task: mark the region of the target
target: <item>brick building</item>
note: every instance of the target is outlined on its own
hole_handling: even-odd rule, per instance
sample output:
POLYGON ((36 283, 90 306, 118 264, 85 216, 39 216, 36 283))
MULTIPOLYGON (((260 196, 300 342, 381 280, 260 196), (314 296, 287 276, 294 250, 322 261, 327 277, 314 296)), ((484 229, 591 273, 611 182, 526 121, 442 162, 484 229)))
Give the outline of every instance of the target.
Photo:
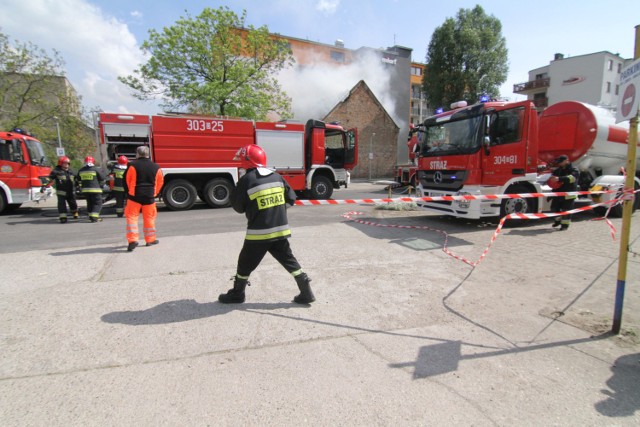
MULTIPOLYGON (((273 36, 288 43, 297 66, 310 68, 316 65, 332 65, 336 67, 345 66, 374 58, 388 76, 388 83, 385 87, 388 112, 384 107, 369 85, 357 83, 346 98, 352 100, 361 92, 367 92, 375 101, 375 112, 370 114, 384 116, 384 128, 390 121, 397 131, 376 132, 373 145, 376 146, 376 140, 386 155, 382 158, 377 158, 375 149, 372 164, 372 174, 378 177, 388 177, 393 176, 395 165, 406 162, 408 155, 406 139, 410 123, 416 122, 426 115, 426 101, 421 93, 421 77, 423 66, 411 61, 412 49, 396 45, 385 49, 379 48, 361 47, 357 49, 348 49, 340 39, 332 45, 275 34, 273 36), (382 141, 391 134, 395 134, 394 139, 382 141), (413 110, 422 114, 414 115, 413 110), (381 107, 385 114, 379 111, 381 107)), ((369 177, 369 155, 372 135, 376 131, 365 132, 359 124, 360 156, 357 177, 369 177), (367 169, 362 171, 365 164, 367 169)), ((350 112, 342 108, 340 123, 345 124, 350 112)), ((342 101, 331 111, 334 113, 346 101, 342 101)), ((349 121, 367 122, 360 117, 349 121)))
POLYGON ((364 81, 361 80, 352 88, 347 97, 336 105, 324 118, 324 122, 332 122, 336 121, 346 128, 358 128, 359 146, 358 165, 352 173, 352 178, 368 178, 368 179, 393 176, 397 149, 396 142, 400 134, 398 126, 364 81))

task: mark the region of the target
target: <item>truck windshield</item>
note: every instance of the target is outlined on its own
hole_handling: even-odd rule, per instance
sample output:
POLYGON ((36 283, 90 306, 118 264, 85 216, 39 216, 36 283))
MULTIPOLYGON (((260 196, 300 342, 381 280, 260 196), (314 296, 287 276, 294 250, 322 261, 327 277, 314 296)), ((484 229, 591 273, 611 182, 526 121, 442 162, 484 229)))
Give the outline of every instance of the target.
POLYGON ((28 150, 31 161, 31 164, 36 165, 42 166, 49 165, 41 143, 38 141, 31 139, 26 139, 27 150, 28 150))
POLYGON ((480 130, 482 122, 482 116, 477 116, 473 117, 467 117, 461 120, 433 123, 426 125, 422 136, 420 156, 429 157, 456 154, 467 154, 472 153, 479 149, 481 140, 480 135, 480 130))

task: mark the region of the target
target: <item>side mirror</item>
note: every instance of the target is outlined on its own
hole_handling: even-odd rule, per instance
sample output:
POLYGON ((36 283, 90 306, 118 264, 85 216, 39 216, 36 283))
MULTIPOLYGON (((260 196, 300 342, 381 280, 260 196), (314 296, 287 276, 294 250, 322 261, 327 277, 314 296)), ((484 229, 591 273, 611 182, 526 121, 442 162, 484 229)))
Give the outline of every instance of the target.
POLYGON ((489 146, 490 148, 490 137, 488 136, 484 136, 483 141, 483 146, 485 155, 489 155, 490 153, 489 146))

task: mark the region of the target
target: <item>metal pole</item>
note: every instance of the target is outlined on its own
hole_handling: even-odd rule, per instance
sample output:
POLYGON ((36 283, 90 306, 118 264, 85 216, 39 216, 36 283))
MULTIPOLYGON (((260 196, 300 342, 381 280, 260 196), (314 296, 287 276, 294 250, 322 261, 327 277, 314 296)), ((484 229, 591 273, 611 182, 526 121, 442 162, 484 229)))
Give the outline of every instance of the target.
MULTIPOLYGON (((634 202, 634 198, 639 196, 629 198, 625 197, 623 204, 623 218, 621 234, 616 292, 612 331, 615 335, 620 333, 621 328, 624 294, 625 290, 629 240, 631 221, 632 209, 634 202)), ((637 138, 638 120, 638 113, 636 110, 635 117, 631 118, 630 123, 626 169, 625 189, 625 193, 634 190, 634 180, 636 169, 636 156, 638 137, 637 138)), ((635 27, 636 32, 634 60, 640 58, 640 25, 635 27)))
POLYGON ((57 117, 54 117, 54 119, 56 123, 57 134, 58 144, 59 147, 62 148, 61 138, 60 134, 60 130, 59 126, 58 119, 57 117))
POLYGON ((370 143, 369 162, 369 178, 370 182, 372 178, 372 171, 373 151, 373 139, 375 136, 376 135, 375 132, 373 132, 370 139, 370 143))

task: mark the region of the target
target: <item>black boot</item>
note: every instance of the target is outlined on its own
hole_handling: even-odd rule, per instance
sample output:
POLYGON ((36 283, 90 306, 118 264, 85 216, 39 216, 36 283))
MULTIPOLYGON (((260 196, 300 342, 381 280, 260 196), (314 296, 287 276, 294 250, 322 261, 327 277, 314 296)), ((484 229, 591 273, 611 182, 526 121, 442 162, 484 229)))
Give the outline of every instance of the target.
POLYGON ((225 304, 236 303, 243 303, 245 300, 245 290, 246 286, 251 286, 247 279, 241 279, 236 276, 235 275, 233 288, 229 290, 226 294, 219 294, 218 301, 225 304))
POLYGON ((311 279, 305 273, 301 273, 301 274, 295 277, 296 282, 300 291, 300 294, 294 297, 294 302, 300 304, 309 304, 315 301, 315 297, 310 287, 310 283, 311 279))

